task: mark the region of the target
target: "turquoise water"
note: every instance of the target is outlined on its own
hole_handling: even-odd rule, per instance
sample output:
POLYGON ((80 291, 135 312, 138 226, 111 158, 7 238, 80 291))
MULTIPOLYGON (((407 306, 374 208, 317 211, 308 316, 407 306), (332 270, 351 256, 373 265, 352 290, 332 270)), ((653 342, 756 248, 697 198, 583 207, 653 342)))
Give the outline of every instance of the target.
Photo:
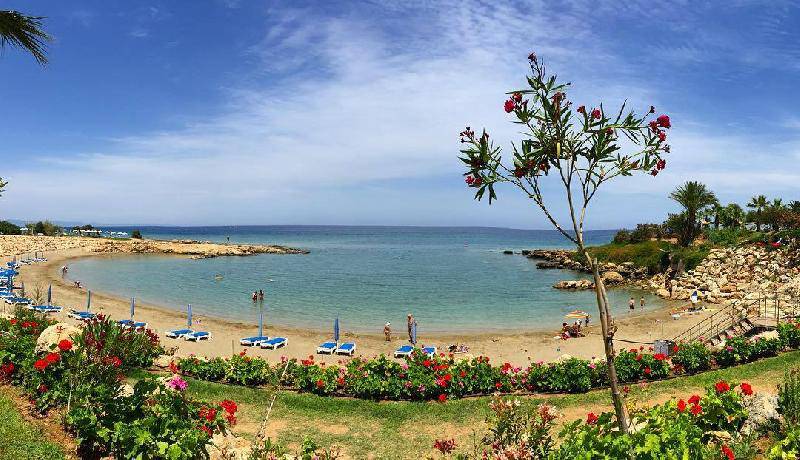
MULTIPOLYGON (((586 276, 559 270, 537 270, 534 262, 522 256, 501 254, 506 249, 570 247, 567 241, 556 232, 484 228, 262 226, 252 227, 141 228, 146 238, 188 238, 224 242, 229 235, 231 242, 282 244, 311 250, 309 255, 264 255, 193 260, 162 256, 121 256, 81 259, 70 264, 70 279, 79 279, 89 288, 180 310, 191 302, 194 313, 257 322, 257 311, 249 295, 255 290, 265 290, 266 322, 290 326, 327 329, 338 314, 343 330, 379 332, 388 320, 401 331, 408 311, 415 314, 421 331, 457 331, 542 329, 559 326, 565 313, 577 307, 595 312, 594 291, 568 292, 551 288, 556 281, 586 276)), ((623 310, 632 291, 612 289, 609 293, 614 309, 623 310)), ((614 231, 597 231, 587 233, 588 242, 598 244, 610 241, 614 231)), ((649 305, 658 301, 647 296, 649 305)))

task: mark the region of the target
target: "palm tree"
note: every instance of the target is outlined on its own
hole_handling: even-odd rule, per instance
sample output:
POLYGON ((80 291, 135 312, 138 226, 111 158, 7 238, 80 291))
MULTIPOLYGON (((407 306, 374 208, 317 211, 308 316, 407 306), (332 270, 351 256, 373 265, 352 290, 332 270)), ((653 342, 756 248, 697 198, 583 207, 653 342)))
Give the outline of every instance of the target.
POLYGON ((734 203, 730 203, 722 209, 721 215, 722 223, 723 227, 728 228, 740 228, 744 219, 744 211, 738 204, 734 203))
POLYGON ((796 213, 800 213, 800 201, 794 200, 787 205, 787 207, 791 212, 796 213))
POLYGON ((46 50, 46 42, 52 39, 42 28, 42 17, 27 16, 16 11, 6 10, 0 10, 0 50, 4 49, 6 45, 14 46, 28 52, 35 58, 38 63, 43 65, 47 63, 46 50))
POLYGON ((751 198, 750 202, 747 205, 748 208, 753 209, 753 212, 751 220, 756 224, 756 231, 761 232, 762 214, 764 210, 768 204, 767 198, 763 195, 759 195, 751 198))
POLYGON ((698 217, 705 209, 718 203, 718 201, 714 193, 707 188, 704 184, 694 181, 689 181, 679 187, 670 194, 670 198, 677 202, 684 208, 685 220, 685 227, 681 233, 681 242, 685 247, 693 242, 695 237, 699 234, 700 228, 698 224, 698 217))

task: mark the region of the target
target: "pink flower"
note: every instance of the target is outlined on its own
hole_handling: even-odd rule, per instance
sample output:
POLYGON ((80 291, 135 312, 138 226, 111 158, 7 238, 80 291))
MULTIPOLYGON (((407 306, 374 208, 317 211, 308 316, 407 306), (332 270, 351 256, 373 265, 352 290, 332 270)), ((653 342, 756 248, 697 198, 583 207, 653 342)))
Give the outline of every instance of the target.
POLYGON ((187 382, 180 377, 175 375, 167 382, 167 386, 173 390, 184 391, 188 386, 187 382))

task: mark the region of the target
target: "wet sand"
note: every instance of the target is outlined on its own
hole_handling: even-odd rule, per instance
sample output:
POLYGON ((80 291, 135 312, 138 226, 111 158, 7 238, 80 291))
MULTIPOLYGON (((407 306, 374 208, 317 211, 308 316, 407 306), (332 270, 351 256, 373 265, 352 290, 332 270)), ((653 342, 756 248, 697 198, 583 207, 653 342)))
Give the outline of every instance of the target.
MULTIPOLYGON (((177 355, 229 356, 246 348, 249 355, 260 356, 277 363, 281 357, 304 358, 314 353, 318 344, 331 339, 332 331, 324 331, 283 327, 270 324, 264 335, 287 337, 288 346, 274 351, 239 346, 238 339, 257 334, 257 325, 244 323, 203 315, 194 315, 194 329, 212 332, 212 340, 197 343, 165 338, 164 331, 185 325, 185 313, 154 304, 137 303, 136 320, 148 322, 148 327, 159 333, 165 348, 174 348, 177 355)), ((604 354, 598 325, 594 324, 584 331, 588 336, 566 340, 556 339, 557 331, 519 331, 457 334, 451 333, 432 334, 419 337, 419 345, 436 346, 444 352, 449 344, 460 343, 470 347, 469 354, 489 356, 494 362, 509 362, 523 367, 530 361, 552 361, 566 354, 587 359, 604 354)), ((86 290, 76 288, 62 277, 60 268, 76 258, 87 257, 102 257, 83 248, 71 248, 45 252, 48 262, 22 266, 18 279, 25 282, 28 296, 38 287, 45 294, 48 284, 52 283, 54 304, 65 307, 62 313, 54 315, 58 320, 73 323, 78 322, 67 317, 68 309, 85 310, 86 290)), ((702 313, 674 320, 670 317, 669 307, 640 311, 617 316, 618 331, 616 337, 617 348, 648 346, 656 339, 673 337, 710 314, 702 313)), ((372 356, 383 354, 390 355, 399 346, 408 343, 404 323, 395 328, 392 342, 386 342, 380 330, 373 334, 353 334, 343 330, 341 340, 357 342, 357 355, 372 356)), ((92 289, 92 311, 105 314, 117 319, 129 318, 130 301, 92 289)), ((315 355, 318 361, 334 362, 343 358, 315 355)), ((587 305, 587 310, 594 320, 599 315, 587 305)), ((5 262, 12 258, 7 254, 3 254, 5 262)))

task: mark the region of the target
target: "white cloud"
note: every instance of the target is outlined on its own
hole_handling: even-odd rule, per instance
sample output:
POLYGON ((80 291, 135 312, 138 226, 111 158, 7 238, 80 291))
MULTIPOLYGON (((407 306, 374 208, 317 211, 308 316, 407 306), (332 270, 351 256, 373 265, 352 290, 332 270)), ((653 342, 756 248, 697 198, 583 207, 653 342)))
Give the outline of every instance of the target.
MULTIPOLYGON (((634 65, 591 34, 580 5, 558 14, 535 3, 521 8, 467 1, 444 9, 425 6, 421 26, 409 20, 378 24, 352 12, 325 18, 310 10, 268 11, 270 27, 263 40, 247 51, 261 57, 265 65, 259 71, 273 76, 273 84, 227 89, 231 102, 218 115, 189 124, 180 130, 141 134, 113 140, 104 151, 61 160, 56 152, 10 174, 13 185, 1 203, 7 215, 115 222, 179 224, 265 223, 380 223, 497 225, 547 227, 547 223, 529 204, 506 193, 498 206, 490 210, 470 202, 470 193, 461 186, 457 134, 466 125, 487 126, 495 139, 506 147, 517 131, 502 111, 503 92, 524 83, 525 55, 533 48, 564 76, 577 81, 568 96, 589 106, 598 101, 588 95, 603 94, 606 101, 618 103, 627 98, 641 109, 651 103, 669 108, 651 85, 641 79, 634 65), (407 25, 411 30, 398 35, 393 28, 407 25)), ((664 194, 686 179, 702 179, 721 194, 740 195, 746 179, 777 191, 794 186, 800 176, 770 163, 771 154, 797 155, 797 145, 772 145, 768 153, 761 144, 740 136, 702 134, 701 125, 677 119, 668 171, 656 179, 643 177, 610 186, 592 216, 595 228, 635 223, 640 216, 626 205, 646 206, 652 199, 654 216, 663 214, 664 194), (638 198, 619 205, 616 201, 624 193, 638 198)), ((394 4, 396 17, 406 17, 413 12, 394 4)))

